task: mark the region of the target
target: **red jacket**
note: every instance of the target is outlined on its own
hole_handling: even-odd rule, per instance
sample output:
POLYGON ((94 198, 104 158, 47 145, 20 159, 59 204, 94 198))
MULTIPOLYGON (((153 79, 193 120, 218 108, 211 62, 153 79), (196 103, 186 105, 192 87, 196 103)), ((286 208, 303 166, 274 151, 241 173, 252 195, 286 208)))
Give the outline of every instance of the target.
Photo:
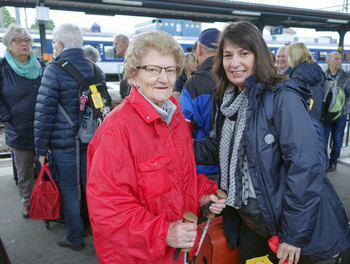
POLYGON ((177 109, 173 116, 169 126, 161 120, 160 116, 153 107, 136 89, 132 88, 130 96, 126 97, 121 105, 112 111, 96 132, 88 148, 87 181, 87 199, 96 252, 101 263, 111 264, 116 263, 183 263, 182 253, 177 262, 172 260, 175 249, 168 246, 166 242, 166 237, 170 223, 182 219, 183 213, 189 211, 198 215, 200 211, 199 204, 199 199, 202 195, 215 193, 218 186, 203 175, 196 175, 196 170, 192 142, 192 137, 187 127, 184 117, 176 100, 171 100, 177 105, 177 109))

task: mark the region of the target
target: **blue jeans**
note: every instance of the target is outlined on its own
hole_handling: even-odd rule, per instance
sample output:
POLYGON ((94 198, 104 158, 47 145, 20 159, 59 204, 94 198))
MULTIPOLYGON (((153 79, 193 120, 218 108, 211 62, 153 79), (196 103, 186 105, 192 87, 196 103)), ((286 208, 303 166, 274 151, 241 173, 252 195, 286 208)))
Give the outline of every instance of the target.
POLYGON ((332 122, 330 125, 324 126, 324 129, 325 139, 327 143, 331 132, 332 132, 332 139, 331 137, 332 143, 332 147, 330 155, 330 162, 334 164, 335 166, 337 163, 337 161, 340 155, 342 144, 343 142, 344 132, 347 120, 347 115, 343 115, 342 117, 332 122))
MULTIPOLYGON (((82 234, 84 230, 84 224, 81 215, 81 200, 79 200, 77 183, 76 162, 76 154, 75 147, 69 147, 71 148, 59 149, 51 149, 53 160, 54 160, 58 178, 58 182, 62 197, 62 203, 64 218, 67 229, 66 239, 73 243, 79 244, 83 242, 82 238, 82 234)), ((86 150, 80 152, 80 181, 84 188, 86 187, 86 150)))

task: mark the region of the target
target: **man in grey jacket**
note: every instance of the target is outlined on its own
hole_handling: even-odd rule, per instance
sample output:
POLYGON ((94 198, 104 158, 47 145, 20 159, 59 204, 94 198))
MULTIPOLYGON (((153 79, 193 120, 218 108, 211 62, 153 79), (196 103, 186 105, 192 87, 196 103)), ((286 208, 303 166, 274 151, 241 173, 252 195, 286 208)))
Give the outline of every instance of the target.
POLYGON ((332 143, 332 147, 330 155, 329 166, 326 172, 330 172, 336 170, 337 165, 337 161, 340 155, 344 134, 348 114, 350 114, 350 74, 345 72, 341 67, 342 58, 340 53, 335 51, 327 54, 326 59, 327 63, 329 67, 325 72, 327 78, 331 78, 335 80, 338 86, 343 89, 346 96, 346 99, 344 107, 342 116, 328 125, 324 126, 325 139, 328 143, 329 136, 332 131, 332 138, 331 136, 332 143))

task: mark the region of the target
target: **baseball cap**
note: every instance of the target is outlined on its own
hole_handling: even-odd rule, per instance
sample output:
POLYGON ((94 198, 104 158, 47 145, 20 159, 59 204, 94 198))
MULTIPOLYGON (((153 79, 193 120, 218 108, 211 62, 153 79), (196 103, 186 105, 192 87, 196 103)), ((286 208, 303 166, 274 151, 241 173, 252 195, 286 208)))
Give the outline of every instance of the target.
POLYGON ((218 41, 219 36, 220 32, 218 29, 214 28, 208 28, 210 29, 203 30, 200 34, 198 41, 199 42, 203 45, 210 48, 217 49, 218 41))

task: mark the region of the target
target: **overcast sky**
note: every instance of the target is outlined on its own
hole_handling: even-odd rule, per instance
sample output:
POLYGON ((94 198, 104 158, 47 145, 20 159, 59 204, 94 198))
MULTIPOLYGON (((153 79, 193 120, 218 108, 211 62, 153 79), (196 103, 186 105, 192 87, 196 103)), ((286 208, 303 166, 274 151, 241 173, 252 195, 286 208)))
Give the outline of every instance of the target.
MULTIPOLYGON (((54 22, 56 26, 62 23, 71 22, 76 23, 83 28, 91 28, 92 24, 95 22, 101 26, 101 32, 130 34, 134 33, 134 25, 154 18, 141 17, 117 16, 104 16, 86 15, 81 12, 62 11, 50 10, 49 16, 54 22), (72 18, 74 14, 74 20, 72 18)), ((284 6, 332 11, 338 11, 342 10, 343 0, 331 0, 333 1, 325 0, 255 0, 247 1, 235 0, 235 1, 284 6)), ((26 8, 26 13, 22 7, 20 11, 22 26, 26 26, 25 19, 25 12, 27 15, 27 24, 29 28, 32 23, 33 25, 36 14, 35 9, 26 8)), ((295 29, 298 33, 300 35, 310 36, 310 34, 314 34, 318 36, 324 36, 326 35, 338 38, 338 33, 320 32, 316 32, 310 29, 306 30, 295 29)), ((224 23, 214 23, 216 24, 203 23, 202 28, 217 27, 220 31, 224 25, 224 23)), ((15 17, 15 9, 12 7, 7 7, 13 17, 15 17)), ((346 42, 350 42, 350 37, 346 37, 346 42)))

